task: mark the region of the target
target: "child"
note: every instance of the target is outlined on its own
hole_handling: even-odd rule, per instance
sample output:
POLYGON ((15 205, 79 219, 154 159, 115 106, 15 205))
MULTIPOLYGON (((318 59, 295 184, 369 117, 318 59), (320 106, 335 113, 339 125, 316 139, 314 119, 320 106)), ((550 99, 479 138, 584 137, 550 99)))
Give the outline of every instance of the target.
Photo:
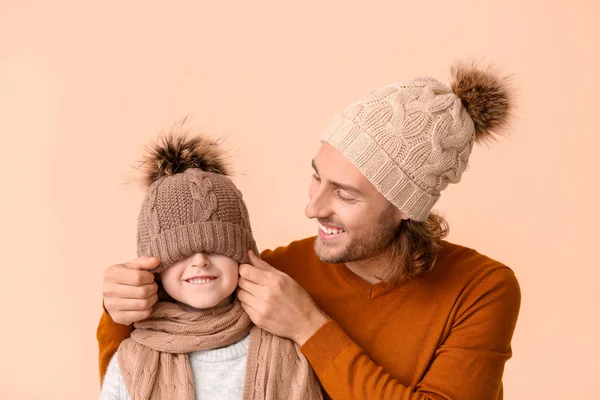
POLYGON ((227 167, 215 143, 201 136, 188 138, 172 135, 164 138, 151 148, 143 163, 144 181, 148 188, 138 219, 137 247, 138 255, 159 257, 161 265, 153 271, 159 284, 159 300, 148 319, 136 323, 130 338, 124 341, 110 363, 103 383, 101 399, 322 399, 321 389, 307 361, 293 342, 270 334, 254 326, 233 294, 237 286, 239 263, 249 263, 247 252, 249 248, 258 254, 252 234, 247 210, 240 192, 226 175, 227 167))

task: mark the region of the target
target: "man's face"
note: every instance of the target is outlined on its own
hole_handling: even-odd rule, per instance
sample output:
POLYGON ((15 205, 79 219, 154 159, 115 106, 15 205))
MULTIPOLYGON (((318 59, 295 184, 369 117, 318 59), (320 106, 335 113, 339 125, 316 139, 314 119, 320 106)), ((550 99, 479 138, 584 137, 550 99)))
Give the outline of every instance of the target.
POLYGON ((309 188, 310 200, 305 210, 306 217, 317 220, 318 228, 318 236, 315 242, 315 252, 322 262, 333 264, 345 263, 363 260, 381 255, 383 249, 390 243, 396 232, 402 219, 402 213, 384 198, 360 171, 337 150, 327 143, 323 143, 313 162, 314 175, 309 188))

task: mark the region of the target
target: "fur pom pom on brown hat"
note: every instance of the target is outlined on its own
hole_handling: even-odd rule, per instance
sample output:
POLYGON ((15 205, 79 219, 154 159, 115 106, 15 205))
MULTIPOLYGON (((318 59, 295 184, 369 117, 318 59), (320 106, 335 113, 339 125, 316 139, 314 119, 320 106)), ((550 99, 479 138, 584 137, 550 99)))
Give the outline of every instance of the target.
POLYGON ((364 174, 380 193, 412 220, 425 221, 445 188, 451 183, 458 183, 467 166, 474 143, 492 139, 505 132, 513 109, 514 93, 509 78, 490 67, 480 67, 473 63, 458 63, 451 69, 452 81, 449 87, 430 77, 416 77, 406 82, 390 84, 372 92, 365 97, 351 104, 335 116, 322 135, 321 141, 328 143, 339 151, 364 174))
POLYGON ((194 136, 183 133, 172 133, 163 136, 155 143, 149 147, 141 163, 142 178, 147 190, 138 218, 137 249, 138 256, 151 256, 160 258, 160 266, 152 272, 158 273, 179 260, 198 252, 212 252, 228 256, 241 263, 249 262, 247 251, 252 250, 259 254, 252 234, 248 212, 241 193, 227 175, 229 168, 223 152, 215 141, 203 135, 194 136))

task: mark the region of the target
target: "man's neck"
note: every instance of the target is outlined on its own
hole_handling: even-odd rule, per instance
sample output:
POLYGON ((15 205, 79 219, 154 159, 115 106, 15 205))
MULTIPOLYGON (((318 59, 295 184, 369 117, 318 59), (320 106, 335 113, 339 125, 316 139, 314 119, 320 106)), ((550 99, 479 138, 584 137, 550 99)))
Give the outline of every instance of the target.
POLYGON ((382 256, 378 256, 369 258, 346 263, 345 262, 346 267, 358 276, 364 280, 371 284, 376 284, 380 282, 381 271, 387 260, 382 256))

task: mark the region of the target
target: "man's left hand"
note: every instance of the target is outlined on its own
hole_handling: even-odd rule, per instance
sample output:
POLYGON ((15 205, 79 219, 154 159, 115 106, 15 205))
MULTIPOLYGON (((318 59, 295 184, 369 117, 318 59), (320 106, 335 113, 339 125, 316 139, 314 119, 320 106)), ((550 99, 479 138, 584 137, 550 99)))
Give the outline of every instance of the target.
POLYGON ((306 291, 288 275, 274 268, 249 251, 250 260, 251 264, 241 264, 239 270, 240 275, 237 292, 237 296, 241 303, 243 308, 257 326, 275 335, 291 339, 301 347, 321 326, 323 326, 330 318, 320 310, 306 291))

